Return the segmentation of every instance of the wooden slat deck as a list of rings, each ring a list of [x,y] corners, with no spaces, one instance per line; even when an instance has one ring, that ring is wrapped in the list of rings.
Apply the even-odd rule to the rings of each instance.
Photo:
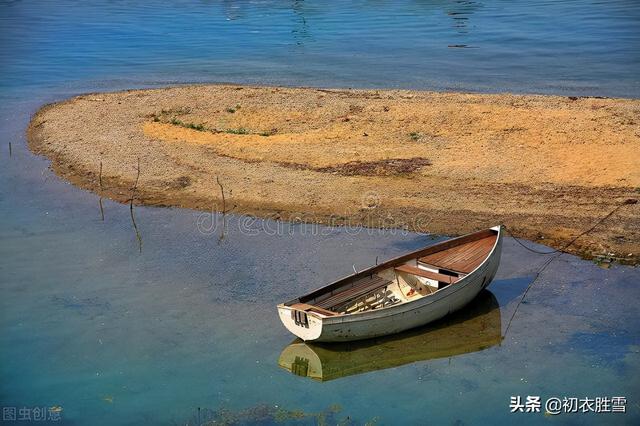
[[[402,265],[395,268],[395,270],[430,279],[450,284],[457,282],[460,278],[438,273],[433,272],[422,269],[408,265]]]
[[[313,305],[321,308],[328,309],[364,295],[376,289],[392,284],[392,282],[376,275],[363,277],[357,280],[352,284],[352,286],[329,297],[320,301],[313,303]]]
[[[419,261],[430,265],[460,273],[469,273],[475,269],[485,259],[496,242],[497,234],[456,246],[421,257]]]

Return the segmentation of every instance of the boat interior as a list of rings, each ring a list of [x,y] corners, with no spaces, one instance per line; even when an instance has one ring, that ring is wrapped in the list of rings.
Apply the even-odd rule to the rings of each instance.
[[[489,256],[498,236],[498,232],[494,230],[486,230],[449,240],[400,257],[332,284],[289,303],[292,308],[292,316],[296,316],[296,322],[306,320],[305,312],[313,312],[322,316],[330,316],[350,314],[383,308],[429,296],[446,287],[455,284],[473,271]]]

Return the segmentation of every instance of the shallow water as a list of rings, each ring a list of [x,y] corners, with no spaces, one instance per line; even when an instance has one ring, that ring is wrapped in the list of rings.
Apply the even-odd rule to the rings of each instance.
[[[568,423],[639,423],[640,315],[638,307],[640,272],[635,268],[615,266],[608,271],[566,254],[553,263],[531,290],[504,339],[483,349],[402,363],[392,359],[380,367],[320,383],[279,368],[277,359],[293,339],[279,323],[274,304],[382,259],[433,242],[428,236],[392,231],[361,231],[283,224],[260,221],[249,224],[245,217],[230,217],[225,238],[201,232],[196,224],[202,213],[177,209],[135,208],[142,243],[140,252],[127,207],[104,200],[105,222],[101,222],[97,196],[63,183],[47,169],[47,161],[27,152],[23,135],[30,116],[40,105],[82,92],[193,81],[226,81],[308,85],[443,88],[638,97],[638,11],[634,2],[449,2],[445,1],[377,2],[147,2],[136,7],[120,1],[76,2],[13,2],[0,2],[0,66],[0,314],[0,402],[3,407],[61,406],[64,424],[192,424],[213,417],[265,424],[294,413],[273,412],[277,408],[308,413],[301,423],[316,423],[319,412],[334,423],[349,416],[357,425],[375,419],[381,424],[489,424],[508,421]],[[539,414],[509,414],[509,397],[514,395],[569,396],[627,396],[627,414],[572,414],[549,418]],[[497,278],[489,287],[499,307],[501,333],[505,332],[516,303],[546,257],[532,256],[508,239]],[[465,44],[476,49],[446,47]]]

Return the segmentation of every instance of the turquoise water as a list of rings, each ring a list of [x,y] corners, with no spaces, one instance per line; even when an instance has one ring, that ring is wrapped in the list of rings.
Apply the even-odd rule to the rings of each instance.
[[[176,209],[136,208],[136,219],[143,241],[141,253],[131,224],[128,207],[105,201],[105,221],[101,222],[97,196],[65,184],[47,169],[47,160],[33,155],[25,147],[24,132],[30,116],[40,105],[82,92],[194,82],[223,81],[300,85],[400,87],[638,97],[639,14],[636,2],[557,1],[553,2],[496,1],[328,2],[147,2],[136,6],[124,1],[69,2],[0,2],[0,395],[1,407],[62,407],[62,424],[195,424],[212,419],[267,425],[303,410],[302,424],[315,424],[322,414],[331,425],[347,418],[354,424],[491,424],[511,422],[569,424],[637,424],[640,420],[640,323],[638,269],[618,266],[606,270],[566,254],[553,263],[533,287],[502,342],[477,351],[415,362],[320,383],[292,374],[278,366],[279,353],[294,340],[280,324],[273,305],[374,262],[434,241],[428,236],[388,231],[360,231],[285,225],[273,236],[274,222],[256,222],[254,232],[239,232],[243,217],[230,217],[225,240],[198,232],[198,212]],[[507,239],[500,271],[489,288],[498,303],[503,334],[520,296],[546,257],[534,256]],[[586,397],[627,396],[627,414],[509,414],[509,398],[516,395]]]

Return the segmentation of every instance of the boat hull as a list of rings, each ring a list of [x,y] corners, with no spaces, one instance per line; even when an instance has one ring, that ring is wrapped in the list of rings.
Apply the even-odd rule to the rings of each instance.
[[[490,254],[475,270],[453,285],[448,286],[429,296],[414,301],[403,303],[382,309],[363,312],[354,314],[331,317],[321,317],[313,315],[308,315],[308,323],[303,326],[295,322],[291,313],[291,308],[285,305],[278,305],[279,317],[289,331],[303,340],[321,342],[340,342],[366,339],[400,332],[424,325],[437,320],[462,308],[475,298],[480,291],[488,286],[494,277],[499,265],[502,246],[501,232]]]

